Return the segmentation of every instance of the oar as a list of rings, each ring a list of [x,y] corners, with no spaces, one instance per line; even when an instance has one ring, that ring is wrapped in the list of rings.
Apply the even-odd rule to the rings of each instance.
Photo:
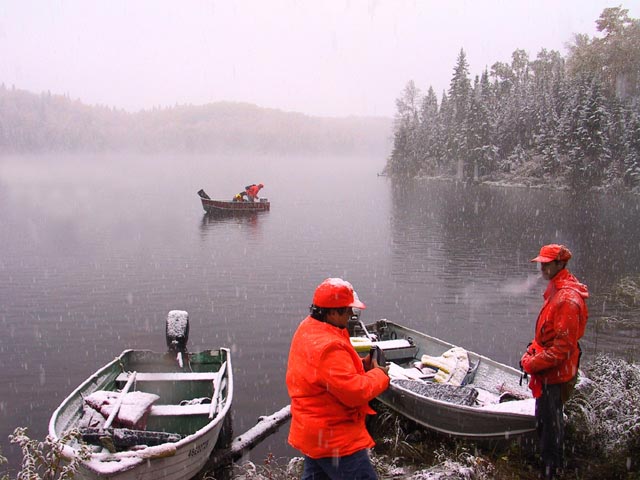
[[[221,383],[226,371],[227,362],[225,361],[221,366],[213,382],[213,392],[211,400],[211,405],[209,413],[209,419],[213,418],[218,408],[218,399],[220,395],[220,389]]]
[[[124,397],[131,387],[135,380],[137,374],[138,373],[134,371],[129,377],[127,382],[122,390],[114,408],[107,419],[103,427],[104,429],[108,429],[117,415],[122,404]]]

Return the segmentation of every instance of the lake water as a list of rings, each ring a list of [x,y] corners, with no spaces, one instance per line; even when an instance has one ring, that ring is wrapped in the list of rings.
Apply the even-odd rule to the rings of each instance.
[[[164,323],[169,310],[180,309],[190,312],[190,350],[228,346],[232,349],[235,378],[234,429],[238,434],[288,403],[284,379],[290,337],[307,312],[315,286],[328,276],[339,276],[351,281],[367,306],[364,321],[389,318],[515,366],[532,335],[545,284],[530,261],[543,243],[564,242],[575,252],[570,268],[592,290],[591,318],[582,347],[588,358],[601,351],[638,359],[638,330],[602,328],[601,317],[621,315],[605,298],[612,285],[625,275],[638,275],[639,257],[640,202],[637,197],[595,194],[576,196],[561,192],[482,186],[465,186],[443,181],[416,181],[400,184],[378,175],[385,158],[202,156],[145,157],[130,155],[98,156],[3,157],[0,161],[0,363],[0,445],[12,468],[18,467],[18,451],[6,438],[18,426],[28,426],[31,437],[44,438],[51,413],[68,393],[91,373],[128,347],[165,350]],[[216,218],[205,216],[196,193],[202,187],[213,198],[230,198],[248,183],[265,183],[262,194],[272,201],[272,211],[241,217]],[[269,452],[280,458],[297,453],[286,445],[287,425],[252,452],[251,459],[261,461]]]

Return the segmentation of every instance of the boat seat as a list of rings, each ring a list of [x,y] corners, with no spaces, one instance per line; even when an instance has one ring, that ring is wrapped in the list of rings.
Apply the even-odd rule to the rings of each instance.
[[[138,382],[146,382],[191,381],[212,381],[216,379],[219,373],[215,372],[172,372],[148,373],[138,372],[135,381]],[[130,372],[123,372],[116,379],[117,382],[126,382],[130,376]]]
[[[150,412],[150,416],[180,416],[203,415],[208,415],[212,406],[209,402],[205,404],[185,405],[152,405]]]
[[[350,337],[350,340],[356,351],[361,352],[369,352],[374,345],[382,349],[386,356],[387,351],[393,350],[410,349],[414,346],[406,339],[396,339],[390,340],[374,341],[364,337]]]

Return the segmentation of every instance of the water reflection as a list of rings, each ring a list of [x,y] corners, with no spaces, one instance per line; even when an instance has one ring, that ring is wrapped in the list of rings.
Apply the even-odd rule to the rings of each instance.
[[[221,211],[211,212],[203,214],[200,225],[201,234],[206,235],[209,230],[222,226],[235,225],[243,227],[247,227],[250,231],[257,232],[260,228],[261,216],[268,214],[270,212]]]
[[[541,279],[536,265],[528,262],[545,243],[565,243],[575,254],[569,267],[590,289],[590,321],[585,340],[588,356],[603,351],[628,351],[639,332],[629,335],[621,331],[609,330],[605,335],[599,325],[600,319],[616,314],[606,300],[614,285],[627,275],[637,275],[640,252],[637,242],[637,233],[640,228],[638,199],[596,193],[576,194],[568,192],[463,184],[438,180],[392,182],[391,230],[392,236],[392,274],[402,293],[404,322],[490,355],[509,363],[513,360],[518,344],[531,334],[546,283]]]
[[[575,196],[560,192],[456,184],[442,181],[413,181],[402,184],[376,175],[380,159],[264,158],[265,182],[283,201],[274,212],[204,215],[193,194],[203,177],[214,179],[212,191],[224,191],[228,184],[245,184],[246,170],[255,171],[257,163],[227,158],[134,159],[112,155],[104,162],[90,163],[74,158],[25,162],[23,158],[3,161],[0,214],[0,321],[7,340],[0,346],[0,363],[17,367],[4,369],[0,380],[4,388],[0,408],[6,420],[0,447],[16,466],[20,452],[6,437],[15,426],[29,426],[34,438],[44,438],[50,413],[76,384],[127,347],[164,350],[164,322],[169,309],[189,311],[194,333],[190,341],[194,349],[222,345],[232,347],[236,374],[235,425],[239,433],[254,425],[256,415],[270,414],[288,402],[284,378],[289,342],[298,323],[305,316],[312,291],[323,278],[339,275],[352,281],[368,308],[363,313],[366,323],[385,317],[516,366],[524,347],[531,338],[544,287],[535,264],[528,263],[543,243],[555,241],[570,244],[575,255],[571,269],[591,288],[590,319],[583,349],[587,357],[597,351],[627,353],[638,359],[638,329],[598,329],[597,316],[613,315],[604,296],[622,276],[636,274],[640,263],[638,198],[594,194]],[[253,452],[254,459],[289,454],[285,427]]]

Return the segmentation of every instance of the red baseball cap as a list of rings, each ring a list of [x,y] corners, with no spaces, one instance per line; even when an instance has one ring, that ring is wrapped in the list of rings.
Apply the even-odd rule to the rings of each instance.
[[[326,278],[316,289],[313,298],[313,304],[318,307],[329,308],[336,308],[351,307],[365,309],[365,304],[358,300],[354,293],[353,286],[348,282],[340,278]]]
[[[572,253],[566,246],[558,244],[549,244],[543,246],[540,251],[539,255],[531,260],[531,262],[537,262],[546,263],[551,262],[556,260],[563,261],[568,261],[572,257]]]

